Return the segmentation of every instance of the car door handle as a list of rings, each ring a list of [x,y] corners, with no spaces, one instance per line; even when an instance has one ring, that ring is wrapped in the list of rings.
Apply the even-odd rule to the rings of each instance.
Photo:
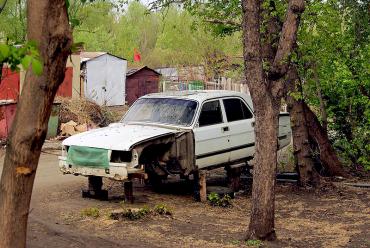
[[[255,121],[251,122],[251,126],[254,127],[255,126],[255,122],[253,122]]]
[[[227,127],[222,127],[222,131],[224,132],[229,131],[229,127],[225,126]]]

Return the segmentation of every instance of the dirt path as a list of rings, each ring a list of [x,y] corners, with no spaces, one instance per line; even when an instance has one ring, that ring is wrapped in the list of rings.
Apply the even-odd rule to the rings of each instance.
[[[234,207],[225,209],[211,206],[205,203],[198,203],[193,201],[191,195],[191,185],[177,181],[172,182],[167,185],[167,192],[155,193],[150,188],[136,183],[135,190],[136,203],[132,205],[126,203],[122,204],[122,195],[123,191],[120,184],[109,181],[105,183],[110,193],[111,198],[108,202],[81,198],[80,189],[86,186],[86,178],[60,174],[57,167],[57,159],[55,155],[44,154],[41,158],[39,169],[36,177],[34,194],[32,198],[28,237],[28,247],[169,247],[246,247],[243,237],[248,223],[250,204],[250,195],[246,194],[239,194],[233,201]],[[263,242],[264,247],[370,247],[370,190],[353,188],[339,184],[336,188],[328,187],[316,192],[310,192],[302,191],[290,185],[279,185],[277,189],[276,202],[276,229],[279,240],[275,242]],[[151,216],[135,221],[126,220],[122,221],[111,220],[108,215],[111,211],[122,208],[139,208],[146,206],[153,208],[157,204],[164,204],[172,209],[173,217]],[[97,208],[100,214],[98,218],[86,217],[81,215],[82,211],[92,207]],[[0,172],[2,167],[0,160]]]

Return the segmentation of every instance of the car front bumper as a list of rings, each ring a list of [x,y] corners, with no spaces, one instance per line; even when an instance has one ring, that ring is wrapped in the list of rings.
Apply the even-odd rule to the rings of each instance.
[[[144,174],[144,170],[140,169],[132,168],[128,168],[128,164],[124,163],[109,163],[109,168],[96,168],[84,166],[75,166],[67,163],[67,157],[63,156],[59,156],[59,165],[60,171],[64,174],[69,174],[87,176],[97,176],[104,177],[120,181],[127,180],[131,174]]]

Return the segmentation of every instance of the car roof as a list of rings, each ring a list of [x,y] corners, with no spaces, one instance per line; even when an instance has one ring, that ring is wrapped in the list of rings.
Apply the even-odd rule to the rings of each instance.
[[[251,107],[252,107],[252,102],[250,96],[244,93],[236,92],[237,91],[219,90],[189,90],[187,91],[171,91],[158,93],[154,93],[143,96],[142,98],[173,98],[195,100],[201,103],[209,99],[225,97],[239,97],[244,98]]]

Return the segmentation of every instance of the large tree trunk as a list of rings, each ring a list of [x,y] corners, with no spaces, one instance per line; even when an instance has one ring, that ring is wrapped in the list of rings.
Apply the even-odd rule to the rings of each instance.
[[[288,110],[290,114],[293,140],[293,151],[296,170],[298,172],[299,178],[298,182],[300,186],[306,187],[307,186],[318,186],[320,180],[320,176],[316,170],[311,151],[311,147],[308,129],[306,123],[306,116],[304,112],[303,99],[296,99],[289,93],[294,92],[301,92],[301,87],[299,81],[298,73],[295,66],[291,66],[289,73],[288,71],[286,86],[287,93],[286,98]]]
[[[29,0],[27,4],[28,24],[27,38],[38,43],[41,57],[44,65],[42,75],[38,76],[34,75],[31,69],[27,70],[24,86],[18,103],[16,116],[13,123],[7,148],[0,185],[0,230],[1,236],[0,247],[5,248],[25,247],[28,214],[34,180],[42,145],[46,136],[48,122],[54,97],[59,86],[64,78],[65,67],[71,44],[71,36],[67,13],[65,0]]]
[[[322,123],[322,127],[325,133],[326,131],[326,134],[328,130],[327,125],[328,121],[327,120],[327,116],[326,105],[324,100],[322,94],[321,86],[318,74],[317,67],[316,63],[313,64],[313,69],[314,79],[316,84],[317,94],[319,99],[320,105],[320,111]]]
[[[259,0],[242,0],[243,14],[244,59],[245,67],[245,74],[247,83],[250,90],[254,107],[255,121],[256,153],[255,151],[254,162],[252,197],[252,210],[247,239],[261,239],[274,240],[276,236],[274,225],[274,213],[275,209],[274,196],[275,181],[277,161],[278,133],[278,123],[280,103],[283,94],[284,84],[281,79],[287,71],[290,55],[293,50],[293,45],[295,44],[300,15],[304,9],[304,0],[290,0],[284,24],[281,33],[277,50],[273,62],[271,70],[265,74],[262,65],[262,56],[260,25],[261,23],[261,11],[260,7],[261,3]],[[275,49],[267,49],[267,51],[272,51]],[[270,37],[269,33],[266,37]]]
[[[325,174],[329,176],[347,176],[346,172],[343,169],[342,165],[337,156],[336,153],[331,144],[327,134],[321,125],[316,115],[312,111],[306,103],[302,100],[302,105],[303,111],[306,117],[306,122],[308,129],[310,138],[316,142],[319,148],[320,152],[320,159],[322,164],[325,169]]]
[[[245,72],[246,78],[249,83],[248,86],[251,92],[255,112],[255,127],[256,143],[255,164],[253,172],[252,203],[252,208],[251,217],[247,239],[267,239],[272,240],[276,238],[274,223],[274,190],[275,182],[277,138],[276,123],[276,114],[272,107],[271,99],[267,93],[268,90],[264,82],[261,54],[261,45],[259,29],[260,23],[260,10],[259,1],[249,0],[243,1],[244,21],[243,25],[244,37],[244,50]],[[274,142],[263,142],[267,140]]]
[[[272,240],[276,239],[274,223],[275,199],[275,195],[274,191],[275,187],[275,182],[277,163],[277,152],[278,142],[277,138],[278,132],[278,124],[279,108],[280,104],[273,99],[268,97],[255,99],[254,103],[255,109],[255,129],[256,139],[255,164],[253,172],[252,203],[251,219],[249,225],[249,229],[248,238],[255,239]]]

